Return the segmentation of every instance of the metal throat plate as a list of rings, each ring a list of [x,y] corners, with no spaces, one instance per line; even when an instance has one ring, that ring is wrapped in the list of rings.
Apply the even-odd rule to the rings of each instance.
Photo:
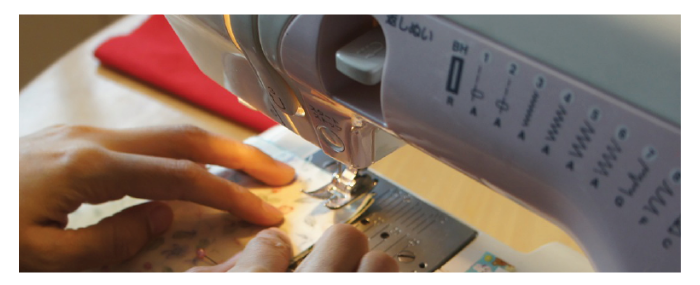
[[[477,232],[463,223],[413,195],[409,191],[371,171],[368,172],[379,181],[372,191],[376,193],[375,201],[365,213],[353,225],[362,231],[368,236],[370,249],[382,251],[397,259],[401,272],[431,272],[438,269],[477,237]],[[319,151],[306,159],[318,167],[325,168],[336,161]]]

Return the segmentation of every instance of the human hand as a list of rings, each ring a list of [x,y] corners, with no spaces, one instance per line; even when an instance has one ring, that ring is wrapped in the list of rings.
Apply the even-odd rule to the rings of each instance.
[[[317,242],[311,252],[297,268],[294,272],[398,272],[398,265],[395,260],[385,253],[377,251],[369,251],[367,236],[353,226],[345,224],[336,224],[327,230]],[[292,257],[292,253],[290,241],[286,234],[277,228],[270,228],[260,232],[256,237],[250,240],[243,251],[223,263],[213,266],[201,266],[191,268],[188,272],[281,272],[286,271]]]
[[[241,170],[270,185],[285,185],[294,179],[294,170],[285,164],[274,160],[256,148],[213,134],[192,126],[164,127],[112,130],[81,126],[56,126],[20,138],[19,157],[19,263],[21,271],[77,271],[121,262],[136,254],[152,238],[166,231],[172,222],[173,213],[169,206],[160,202],[149,202],[128,208],[92,226],[75,230],[66,230],[68,215],[84,203],[96,204],[119,199],[125,196],[157,200],[185,200],[227,211],[247,221],[266,226],[278,224],[283,218],[282,213],[242,187],[208,172],[201,164],[206,163]]]

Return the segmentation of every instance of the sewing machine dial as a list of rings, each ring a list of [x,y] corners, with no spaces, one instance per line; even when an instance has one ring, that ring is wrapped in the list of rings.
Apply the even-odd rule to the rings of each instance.
[[[623,260],[632,258],[657,259],[659,268],[679,268],[680,234],[680,127],[651,115],[617,98],[460,26],[449,20],[431,16],[377,16],[387,42],[387,54],[382,81],[382,109],[386,125],[396,133],[420,148],[480,179],[487,185],[527,205],[539,209],[576,234],[599,267],[626,268]],[[573,209],[587,215],[563,214],[562,208]],[[427,136],[435,138],[430,140],[415,139]]]

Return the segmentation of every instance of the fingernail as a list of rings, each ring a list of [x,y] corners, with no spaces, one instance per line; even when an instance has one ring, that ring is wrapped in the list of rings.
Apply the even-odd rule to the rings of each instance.
[[[263,207],[262,205],[263,210],[268,217],[275,220],[278,220],[283,218],[283,214],[279,209],[275,207],[270,204],[263,202]]]
[[[279,168],[280,168],[283,173],[288,173],[293,174],[295,175],[291,178],[293,179],[288,182],[290,182],[294,181],[296,178],[296,171],[294,168],[287,164],[283,162],[279,161],[275,161],[275,162]]]
[[[288,171],[294,171],[294,168],[290,166],[290,165],[281,161],[275,161],[275,162],[279,167],[287,170]]]
[[[167,205],[159,204],[152,209],[149,213],[149,222],[151,233],[155,235],[160,234],[168,229],[171,223],[173,218],[173,214],[171,210]]]
[[[271,234],[282,241],[286,244],[290,244],[291,242],[287,234],[287,233],[276,227],[270,227],[258,233],[258,235],[269,235]],[[275,245],[278,246],[282,246],[283,244],[282,245],[278,244]]]

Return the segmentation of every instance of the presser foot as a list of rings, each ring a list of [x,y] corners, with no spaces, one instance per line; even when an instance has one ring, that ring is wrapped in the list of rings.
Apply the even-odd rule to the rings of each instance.
[[[338,209],[355,201],[371,191],[377,183],[364,169],[357,169],[350,167],[343,168],[341,164],[337,163],[337,169],[330,183],[317,189],[310,191],[304,191],[304,193],[313,197],[321,199],[327,199],[325,206],[330,209]]]

